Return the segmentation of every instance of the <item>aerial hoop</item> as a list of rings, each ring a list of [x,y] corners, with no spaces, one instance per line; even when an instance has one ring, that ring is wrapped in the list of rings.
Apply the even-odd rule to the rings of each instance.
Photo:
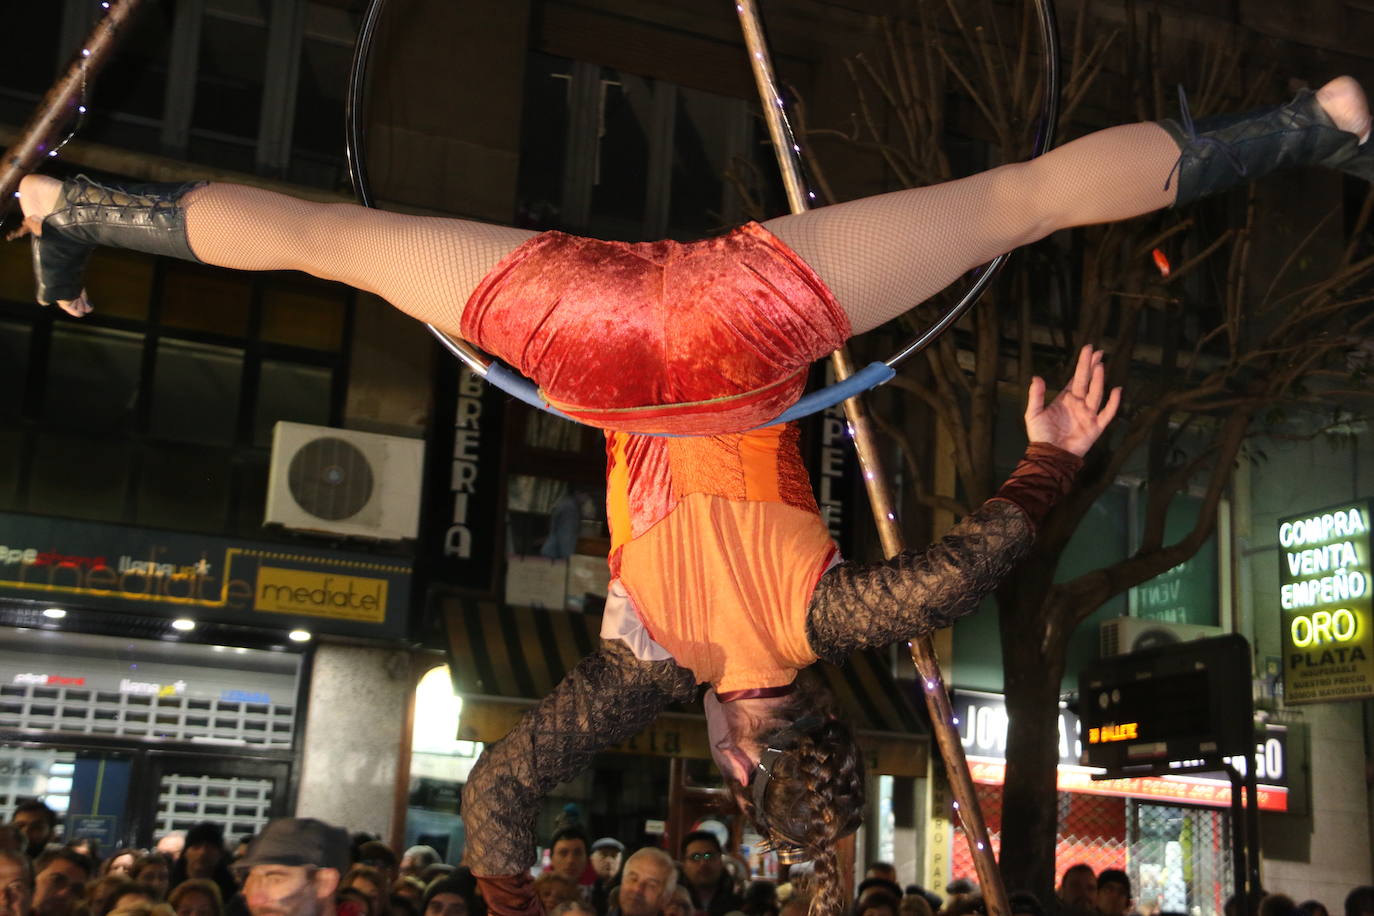
[[[898,364],[929,346],[975,304],[1004,265],[1010,253],[1002,254],[978,270],[976,279],[964,296],[890,358],[872,363],[844,379],[810,393],[763,426],[792,421],[826,409],[891,379]],[[351,62],[346,101],[346,153],[350,179],[360,205],[376,207],[367,173],[364,137],[360,114],[374,34],[387,0],[367,0]],[[580,422],[548,404],[532,381],[465,341],[428,324],[425,325],[442,345],[480,377],[527,404],[573,422]],[[1052,146],[1058,110],[1059,78],[1057,27],[1052,0],[1036,0],[1044,70],[1044,89],[1032,157],[1040,156]],[[785,105],[769,67],[758,88],[786,183],[791,183],[789,197],[800,191],[799,146],[787,117]]]

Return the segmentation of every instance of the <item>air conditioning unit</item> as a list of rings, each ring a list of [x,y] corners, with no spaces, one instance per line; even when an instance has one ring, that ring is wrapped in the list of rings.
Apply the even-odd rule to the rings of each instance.
[[[1226,632],[1222,627],[1172,623],[1136,617],[1119,617],[1103,621],[1100,628],[1100,658],[1106,658],[1182,642],[1218,636]]]
[[[276,524],[298,531],[381,540],[397,540],[417,537],[424,447],[422,440],[280,421],[274,427],[264,524]]]

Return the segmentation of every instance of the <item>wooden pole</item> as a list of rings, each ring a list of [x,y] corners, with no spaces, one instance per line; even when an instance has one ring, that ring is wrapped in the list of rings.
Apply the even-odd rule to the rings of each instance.
[[[13,206],[20,179],[31,172],[61,144],[60,131],[81,115],[88,86],[112,53],[122,28],[139,7],[141,0],[109,0],[106,10],[63,75],[47,93],[13,145],[6,151],[0,163],[0,218]]]
[[[1010,910],[1003,881],[1000,875],[953,716],[951,704],[932,642],[927,635],[909,643],[911,657],[919,675],[939,750],[946,767],[957,810],[958,821],[962,824],[990,916],[1009,916]],[[800,147],[787,120],[783,97],[776,80],[754,0],[736,0],[736,6],[765,116],[793,214],[807,211],[814,196],[803,184],[799,162]],[[844,401],[844,407],[884,552],[889,558],[901,552],[905,546],[866,408],[857,396]],[[842,347],[830,356],[837,382],[851,376],[853,369],[846,350]]]

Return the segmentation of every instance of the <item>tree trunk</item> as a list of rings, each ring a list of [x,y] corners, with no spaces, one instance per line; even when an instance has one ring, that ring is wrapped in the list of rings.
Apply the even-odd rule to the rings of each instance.
[[[1058,702],[1064,655],[1064,647],[1047,647],[1042,651],[1045,628],[1029,624],[1042,616],[1043,601],[1026,601],[1020,609],[1001,603],[1004,634],[1016,631],[1011,639],[1004,638],[1004,689],[1008,724],[1001,835],[1001,870],[1009,892],[1030,891],[1048,908],[1054,891],[1057,826]]]

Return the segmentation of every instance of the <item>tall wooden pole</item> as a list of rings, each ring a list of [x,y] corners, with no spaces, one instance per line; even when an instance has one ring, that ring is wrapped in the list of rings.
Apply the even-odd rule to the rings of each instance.
[[[927,635],[909,643],[911,656],[919,676],[940,753],[944,761],[960,821],[963,826],[990,916],[1009,916],[1010,909],[953,716],[951,704],[932,642]],[[754,0],[736,0],[736,6],[760,97],[792,213],[806,212],[815,196],[803,184],[799,162],[800,147],[787,120],[783,97],[776,80]],[[859,396],[844,401],[844,407],[884,552],[890,558],[905,549],[890,490],[875,443],[870,418]],[[830,356],[837,381],[848,377],[854,372],[847,351],[842,347]]]
[[[139,7],[141,0],[109,0],[103,14],[63,75],[47,93],[13,145],[5,153],[0,163],[0,217],[14,204],[20,179],[36,169],[61,143],[60,131],[83,115],[87,87],[112,53],[123,27]]]

